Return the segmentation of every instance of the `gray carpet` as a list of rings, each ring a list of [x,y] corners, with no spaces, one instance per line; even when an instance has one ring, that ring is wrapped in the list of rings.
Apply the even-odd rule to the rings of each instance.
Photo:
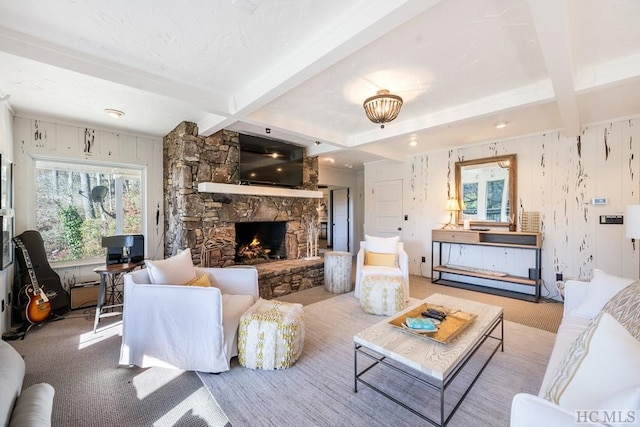
[[[91,309],[86,317],[79,312],[72,312],[66,319],[48,323],[29,332],[25,339],[9,342],[23,355],[26,365],[25,387],[38,382],[49,382],[55,389],[52,423],[54,427],[97,427],[112,426],[145,427],[149,426],[222,427],[229,421],[194,372],[156,368],[147,369],[119,367],[118,362],[121,339],[121,322],[101,322],[98,334],[93,334],[93,313]]]
[[[303,354],[292,368],[276,371],[249,370],[239,366],[234,358],[232,370],[218,375],[198,374],[235,427],[308,425],[313,426],[413,426],[426,424],[422,419],[364,386],[360,385],[358,393],[353,392],[353,335],[370,325],[385,318],[365,314],[351,292],[306,306],[304,310],[306,336]],[[553,333],[506,321],[505,326],[505,353],[498,352],[450,422],[449,426],[508,426],[511,401],[514,394],[521,392],[537,393],[555,337]],[[418,388],[405,378],[385,370],[375,374],[378,381],[390,390],[400,390],[403,395],[430,413],[436,395],[422,387]],[[452,387],[451,395],[455,395],[469,378],[467,373],[459,375],[460,383]],[[471,374],[474,366],[469,366]]]

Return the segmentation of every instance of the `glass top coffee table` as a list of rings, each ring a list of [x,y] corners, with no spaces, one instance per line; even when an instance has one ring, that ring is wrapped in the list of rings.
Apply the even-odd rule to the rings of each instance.
[[[498,349],[504,350],[503,308],[499,307],[435,293],[419,303],[411,306],[396,315],[381,321],[354,336],[354,392],[358,391],[358,383],[364,384],[434,425],[443,426],[447,424]],[[374,367],[389,368],[436,391],[440,399],[440,412],[439,421],[394,397],[390,390],[383,390],[368,380]],[[443,342],[433,339],[431,335],[418,334],[398,326],[404,318],[422,304],[444,307],[453,317],[458,312],[463,312],[471,320],[457,331],[453,331],[452,338]],[[454,379],[481,348],[484,360],[462,394],[449,413],[445,415],[445,391]],[[374,363],[359,367],[358,356],[363,356]],[[398,390],[397,395],[402,394],[402,390]]]

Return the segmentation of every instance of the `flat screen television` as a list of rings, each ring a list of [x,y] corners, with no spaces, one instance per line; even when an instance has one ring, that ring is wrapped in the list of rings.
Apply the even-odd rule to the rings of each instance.
[[[244,183],[279,186],[293,188],[302,186],[303,180],[303,168],[304,148],[280,141],[250,135],[240,134],[239,139],[240,152],[239,167],[239,180]]]

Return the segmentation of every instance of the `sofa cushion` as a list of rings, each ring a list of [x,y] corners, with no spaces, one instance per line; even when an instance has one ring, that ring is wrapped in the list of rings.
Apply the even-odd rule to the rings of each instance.
[[[636,386],[633,386],[628,388],[620,390],[604,398],[597,406],[598,410],[602,412],[602,413],[607,412],[610,414],[621,409],[640,409],[640,387]],[[602,416],[599,422],[607,422]],[[627,411],[622,413],[626,415]],[[629,425],[638,425],[637,423]],[[640,420],[635,420],[639,422]]]
[[[387,276],[402,277],[402,272],[399,268],[395,267],[379,266],[370,265],[366,265],[362,267],[362,277],[367,276],[378,275]]]
[[[548,388],[549,384],[554,378],[556,371],[564,356],[569,350],[572,344],[591,323],[591,320],[573,316],[565,316],[562,320],[557,333],[553,349],[547,365],[546,371],[540,388],[539,397],[544,397],[544,394]]]
[[[606,398],[627,389],[640,386],[640,343],[616,320],[609,314],[602,311],[573,344],[564,357],[557,370],[554,378],[545,394],[545,398],[566,409],[573,410],[589,408],[598,408]]]
[[[399,236],[387,237],[378,237],[366,235],[365,234],[366,250],[377,253],[383,253],[388,254],[393,253],[397,253],[397,245],[399,241]]]
[[[9,427],[46,427],[51,426],[52,411],[54,394],[55,394],[54,388],[50,385],[45,383],[41,383],[30,386],[22,392],[16,403],[10,420]]]
[[[571,312],[572,315],[590,319],[595,318],[603,307],[614,295],[634,282],[635,280],[616,276],[608,274],[603,271],[598,269],[594,269],[594,275],[589,285],[587,295],[580,305]]]
[[[163,260],[151,260],[145,261],[146,269],[150,279],[151,284],[166,284],[183,285],[196,278],[196,274],[191,255],[191,250],[187,248],[176,255]]]
[[[0,399],[0,425],[5,427],[9,423],[11,412],[22,388],[23,380],[25,373],[25,364],[23,359],[17,351],[8,343],[4,341],[0,341],[0,383],[2,399]]]

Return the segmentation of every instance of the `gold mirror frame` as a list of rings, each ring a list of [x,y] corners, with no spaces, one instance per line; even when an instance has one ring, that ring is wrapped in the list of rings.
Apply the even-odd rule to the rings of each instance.
[[[456,213],[456,223],[461,224],[467,219],[469,220],[471,226],[493,226],[508,227],[512,224],[517,224],[517,200],[516,196],[517,182],[517,167],[516,154],[510,154],[486,158],[463,161],[455,163],[455,172],[456,194],[461,210]],[[481,219],[466,218],[464,214],[463,186],[462,177],[463,172],[478,169],[481,173],[485,168],[489,173],[493,168],[506,169],[508,166],[508,216],[501,217],[499,221],[486,220],[486,218]]]

